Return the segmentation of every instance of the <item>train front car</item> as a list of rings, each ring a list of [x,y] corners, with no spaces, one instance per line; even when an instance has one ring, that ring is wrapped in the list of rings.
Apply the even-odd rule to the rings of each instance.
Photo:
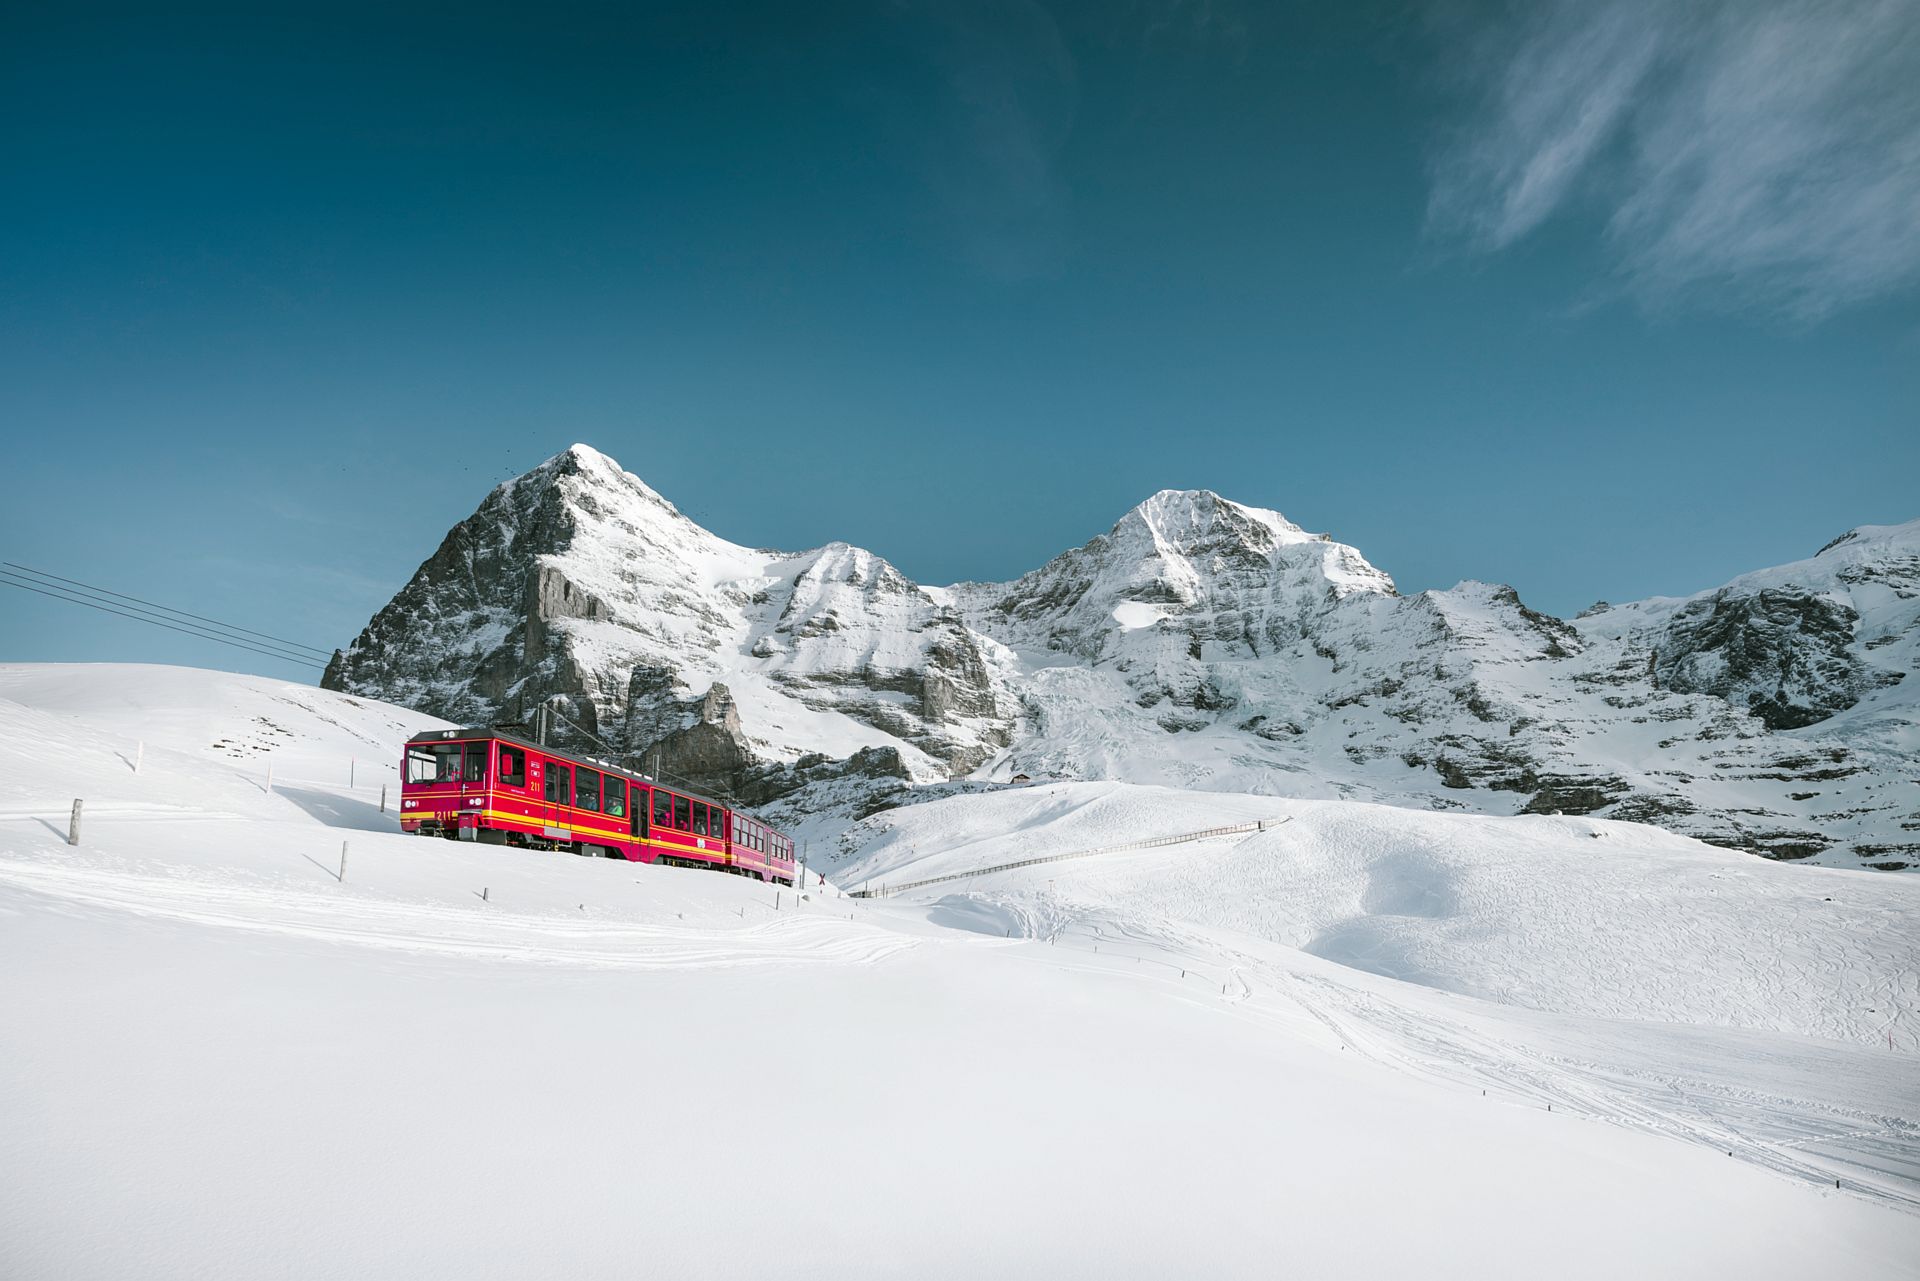
[[[488,785],[491,775],[492,739],[482,731],[450,730],[421,735],[406,745],[402,766],[399,821],[403,832],[474,838],[488,808]]]

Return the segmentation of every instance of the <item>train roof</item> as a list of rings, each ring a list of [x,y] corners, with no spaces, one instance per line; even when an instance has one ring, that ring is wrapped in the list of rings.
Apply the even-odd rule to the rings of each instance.
[[[642,782],[651,787],[656,787],[736,813],[748,813],[735,805],[656,779],[651,776],[582,753],[541,744],[500,727],[469,727],[460,729],[423,731],[408,738],[408,745],[438,741],[455,741],[482,738],[505,741],[540,753],[623,775],[630,780]]]

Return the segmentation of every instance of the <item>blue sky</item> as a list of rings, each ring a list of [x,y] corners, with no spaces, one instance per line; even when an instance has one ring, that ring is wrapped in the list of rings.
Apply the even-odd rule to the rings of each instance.
[[[1356,545],[1408,590],[1491,578],[1545,610],[1709,587],[1741,571],[1808,555],[1847,526],[1920,516],[1920,35],[1913,6],[1868,0],[1418,6],[1360,3],[1323,6],[979,3],[329,9],[325,14],[10,7],[0,38],[0,421],[9,478],[0,557],[318,645],[344,644],[494,483],[581,439],[611,454],[716,532],[745,544],[801,548],[839,537],[874,549],[921,582],[1011,577],[1092,536],[1157,488],[1210,487]],[[0,660],[173,660],[298,675],[287,666],[8,590],[0,599]]]

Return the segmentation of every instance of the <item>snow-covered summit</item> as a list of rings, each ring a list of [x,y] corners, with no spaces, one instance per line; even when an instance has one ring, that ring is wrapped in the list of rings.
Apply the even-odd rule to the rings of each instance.
[[[1393,582],[1352,548],[1301,529],[1277,512],[1238,504],[1207,490],[1162,490],[1132,509],[1107,532],[1010,584],[966,584],[953,589],[975,625],[1012,645],[1058,650],[1096,659],[1144,642],[1134,634],[1172,617],[1193,620],[1222,644],[1258,651],[1297,631],[1296,619],[1353,594],[1393,595]]]
[[[1110,529],[1014,581],[922,588],[876,553],[840,542],[800,553],[750,549],[710,533],[604,453],[578,444],[489,494],[330,668],[325,682],[463,721],[524,720],[545,704],[568,718],[559,731],[763,804],[874,806],[911,784],[1014,776],[1094,778],[1489,812],[1590,813],[1641,820],[1776,857],[1920,863],[1920,803],[1907,785],[1920,750],[1920,524],[1860,527],[1807,560],[1745,575],[1711,592],[1596,608],[1570,623],[1529,608],[1509,586],[1472,582],[1406,597],[1355,548],[1207,490],[1161,490],[1123,515]]]

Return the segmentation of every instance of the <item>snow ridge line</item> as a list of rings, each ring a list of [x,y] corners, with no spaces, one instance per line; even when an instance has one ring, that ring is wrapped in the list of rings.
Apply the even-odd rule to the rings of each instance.
[[[1262,831],[1290,822],[1292,815],[1275,819],[1266,819],[1129,842],[1080,851],[1038,857],[982,867],[956,873],[888,886],[860,889],[849,893],[849,897],[860,898],[886,897],[909,890],[1018,868],[1140,849],[1163,847],[1222,836]]]

